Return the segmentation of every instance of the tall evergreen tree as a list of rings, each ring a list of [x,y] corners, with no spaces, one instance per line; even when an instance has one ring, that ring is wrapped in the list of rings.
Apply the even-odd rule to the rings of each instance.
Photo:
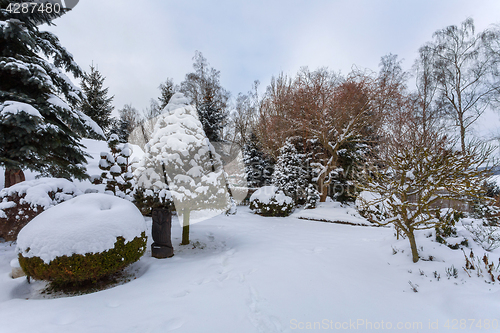
[[[273,184],[283,191],[286,195],[292,197],[296,203],[300,196],[304,196],[306,189],[306,173],[302,161],[302,156],[297,151],[294,145],[288,139],[279,151],[279,155],[275,167],[273,175]]]
[[[271,184],[272,180],[272,176],[274,169],[274,165],[271,158],[268,157],[263,153],[259,144],[257,136],[253,133],[251,133],[249,141],[243,148],[243,155],[245,167],[245,171],[247,176],[247,184],[249,188],[257,188]]]
[[[175,85],[172,78],[168,78],[164,83],[161,83],[159,87],[160,91],[160,95],[159,99],[158,97],[160,110],[163,110],[165,107],[169,102],[171,98],[179,89],[179,87]]]
[[[82,150],[83,146],[79,142],[80,137],[93,131],[102,134],[102,130],[87,116],[73,107],[81,101],[82,95],[80,89],[73,85],[62,70],[70,72],[78,78],[82,73],[72,56],[65,48],[61,46],[57,37],[49,32],[40,31],[37,24],[46,23],[50,25],[52,20],[64,13],[43,13],[35,11],[24,14],[17,14],[6,9],[17,1],[0,0],[0,157],[0,166],[5,167],[6,187],[24,179],[23,170],[28,169],[47,175],[59,177],[83,179],[88,177],[85,166],[87,154]]]
[[[114,108],[115,107],[111,104],[114,96],[108,97],[108,92],[109,88],[103,88],[103,83],[105,79],[95,66],[92,64],[90,67],[90,72],[82,74],[81,87],[86,96],[80,103],[80,109],[100,126],[107,135],[111,125],[111,114]]]

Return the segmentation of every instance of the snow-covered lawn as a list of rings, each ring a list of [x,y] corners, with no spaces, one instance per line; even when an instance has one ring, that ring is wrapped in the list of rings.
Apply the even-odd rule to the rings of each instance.
[[[294,217],[307,220],[328,222],[345,223],[343,224],[374,226],[374,225],[362,217],[352,204],[348,205],[344,205],[339,202],[329,201],[327,202],[320,202],[315,209],[307,209],[299,210],[291,215]]]
[[[28,284],[25,278],[10,279],[10,261],[15,257],[14,244],[0,243],[0,332],[19,332],[166,332],[221,333],[314,331],[329,331],[347,331],[356,329],[361,332],[379,331],[390,326],[395,330],[414,332],[445,331],[466,322],[465,332],[497,331],[492,329],[485,330],[486,319],[497,326],[500,312],[500,285],[484,283],[484,278],[468,277],[461,267],[464,263],[462,252],[449,250],[425,237],[425,231],[417,239],[418,245],[425,247],[422,256],[433,255],[437,260],[412,264],[407,240],[396,240],[392,229],[355,226],[310,221],[294,218],[266,218],[254,215],[245,207],[240,207],[237,215],[216,217],[191,226],[191,239],[197,246],[180,246],[181,228],[174,217],[173,230],[174,258],[160,260],[152,258],[149,252],[129,269],[136,272],[136,280],[110,289],[82,296],[55,298],[43,298],[39,291],[43,286],[42,282]],[[453,264],[459,271],[459,277],[448,279],[445,270]],[[412,292],[409,282],[417,286],[418,292]],[[498,261],[499,251],[489,257]],[[434,271],[441,275],[439,282],[434,276]],[[483,328],[474,327],[480,321]],[[149,228],[152,220],[146,219]],[[476,246],[474,252],[481,253]]]

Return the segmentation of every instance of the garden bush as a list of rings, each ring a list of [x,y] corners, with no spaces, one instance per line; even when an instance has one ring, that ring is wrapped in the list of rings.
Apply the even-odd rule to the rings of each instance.
[[[140,236],[129,242],[125,243],[124,237],[117,237],[117,241],[112,249],[99,253],[74,254],[70,256],[65,255],[56,258],[47,264],[39,257],[23,257],[22,253],[19,253],[19,262],[21,267],[28,277],[36,279],[49,281],[59,285],[72,284],[77,284],[85,282],[95,282],[102,278],[113,274],[121,270],[130,264],[139,260],[146,250],[146,244],[147,238],[144,231]]]
[[[115,273],[141,258],[146,249],[146,227],[144,219],[140,211],[129,201],[109,194],[91,193],[76,197],[40,214],[21,230],[18,236],[17,247],[20,265],[28,277],[52,282],[58,285],[79,284],[86,282],[95,282],[104,277]]]
[[[22,182],[1,190],[0,193],[0,236],[7,241],[15,241],[20,230],[35,217],[44,211],[60,203],[68,200],[83,193],[70,181],[65,179],[53,178],[42,178],[34,180]]]
[[[293,199],[285,194],[275,186],[264,186],[252,194],[250,198],[250,209],[254,211],[258,214],[265,216],[277,216],[284,217],[289,215],[292,213],[294,205],[293,204]]]

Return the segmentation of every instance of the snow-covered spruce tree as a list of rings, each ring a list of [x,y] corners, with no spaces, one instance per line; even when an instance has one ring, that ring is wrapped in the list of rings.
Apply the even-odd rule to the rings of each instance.
[[[112,133],[107,143],[111,153],[107,152],[101,152],[100,156],[99,167],[103,172],[100,176],[93,176],[92,183],[97,184],[106,183],[105,190],[110,192],[114,195],[131,201],[132,199],[131,195],[134,187],[133,179],[134,177],[132,173],[130,157],[132,153],[132,149],[128,143],[120,143],[117,135]]]
[[[243,148],[243,155],[245,167],[245,171],[247,176],[247,183],[249,188],[259,188],[263,186],[270,185],[272,182],[272,176],[274,169],[274,164],[271,159],[264,154],[258,142],[257,136],[253,133],[252,133],[248,142]]]
[[[92,63],[90,67],[90,72],[82,74],[81,87],[85,95],[79,106],[82,112],[84,113],[97,123],[107,135],[111,124],[111,114],[114,108],[115,107],[111,104],[114,96],[108,97],[108,92],[109,88],[103,88],[103,83],[105,79]]]
[[[77,78],[82,72],[69,52],[61,46],[57,37],[53,33],[40,31],[36,24],[46,23],[51,24],[51,20],[63,14],[35,12],[24,14],[9,13],[6,8],[16,1],[0,0],[0,165],[5,167],[5,188],[25,179],[22,171],[27,169],[55,177],[84,179],[88,177],[85,166],[87,154],[83,151],[79,139],[92,131],[102,135],[102,131],[96,123],[83,113],[73,108],[83,96],[79,88],[73,85],[62,70],[70,72]]]
[[[189,227],[192,222],[214,216],[226,211],[230,205],[230,198],[224,178],[224,172],[219,156],[204,134],[203,127],[197,116],[196,109],[190,105],[188,100],[182,93],[178,93],[173,96],[161,115],[156,120],[152,137],[147,144],[144,165],[152,167],[138,170],[138,185],[146,188],[150,186],[154,189],[168,190],[171,194],[175,207],[183,228],[182,245],[189,244]],[[200,212],[199,218],[195,212]]]
[[[273,184],[281,190],[288,196],[293,198],[293,199],[296,204],[299,198],[305,196],[306,180],[306,175],[302,162],[303,158],[299,155],[295,147],[290,140],[287,140],[284,145],[279,151],[279,155],[276,163],[273,175]]]

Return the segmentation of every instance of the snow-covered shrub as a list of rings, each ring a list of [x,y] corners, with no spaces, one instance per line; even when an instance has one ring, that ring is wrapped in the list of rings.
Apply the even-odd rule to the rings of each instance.
[[[487,251],[491,251],[495,249],[500,247],[500,228],[494,226],[488,225],[481,220],[475,220],[469,224],[467,223],[463,223],[464,228],[471,233],[473,240]]]
[[[131,202],[111,195],[98,193],[92,193],[79,196],[42,213],[20,231],[17,242],[17,248],[20,264],[28,277],[38,279],[50,281],[56,284],[77,284],[89,281],[94,282],[104,277],[120,270],[139,259],[145,252],[147,239],[145,233],[146,227],[143,216]]]
[[[366,191],[362,191],[358,196],[355,201],[355,206],[360,214],[360,215],[364,217],[371,222],[376,223],[381,223],[389,217],[388,210],[387,201],[380,201],[381,196],[377,193]],[[375,204],[372,203],[375,202]]]
[[[22,228],[36,216],[51,207],[68,200],[83,193],[70,181],[65,179],[53,178],[41,178],[35,180],[25,181],[4,189],[0,190],[0,236],[8,241],[14,241]]]
[[[133,188],[133,175],[131,171],[131,164],[130,157],[132,154],[132,149],[128,143],[120,143],[119,140],[118,135],[112,134],[108,141],[108,146],[110,149],[111,153],[101,151],[99,164],[99,168],[103,171],[100,176],[92,176],[92,183],[97,184],[106,184],[105,190],[110,192],[117,196],[128,200],[132,200],[131,195]]]
[[[494,226],[500,226],[500,216],[499,197],[496,198],[485,198],[486,200],[482,200],[474,203],[472,207],[472,217],[479,219],[484,219],[489,225]]]
[[[315,186],[313,184],[309,184],[307,190],[306,194],[307,193],[305,209],[312,209],[316,208],[317,204],[317,203],[320,199],[320,194],[317,190]]]
[[[459,237],[457,233],[456,223],[463,217],[463,213],[450,208],[448,209],[442,209],[437,211],[436,218],[439,222],[435,226],[435,235],[436,241],[447,246],[451,249],[455,250],[460,248],[464,246],[467,247],[468,245],[468,240],[463,237]]]
[[[289,215],[292,213],[294,204],[293,203],[293,199],[285,194],[275,186],[264,186],[253,193],[250,199],[250,209],[254,210],[258,214],[265,216],[280,216],[284,217]]]
[[[151,216],[153,208],[161,208],[168,209],[174,212],[175,208],[174,203],[172,199],[171,194],[167,189],[157,190],[146,189],[142,187],[140,187],[135,190],[133,203],[134,203],[144,216]]]

